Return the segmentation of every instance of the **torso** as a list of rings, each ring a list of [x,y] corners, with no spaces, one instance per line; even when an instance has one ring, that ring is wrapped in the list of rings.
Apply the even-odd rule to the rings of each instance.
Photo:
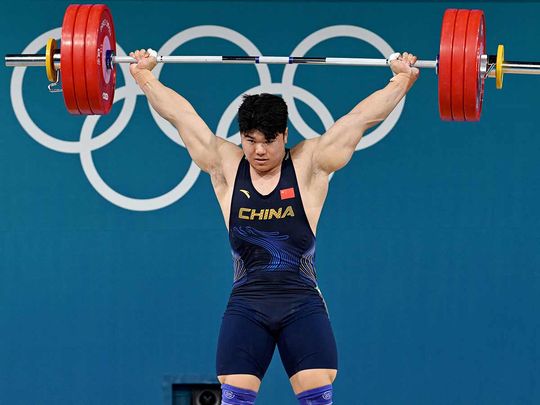
[[[316,240],[306,215],[291,153],[287,150],[278,170],[280,176],[276,182],[264,179],[263,187],[256,188],[253,181],[254,170],[247,159],[243,158],[239,163],[235,180],[231,202],[229,222],[229,239],[233,258],[234,274],[233,290],[235,295],[260,297],[273,292],[280,295],[285,291],[293,295],[301,291],[308,291],[312,293],[316,283],[316,275],[314,262],[316,249]],[[273,179],[273,175],[268,178]]]

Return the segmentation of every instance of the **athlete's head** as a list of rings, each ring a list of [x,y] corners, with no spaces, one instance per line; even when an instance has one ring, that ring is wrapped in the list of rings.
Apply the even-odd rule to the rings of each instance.
[[[287,122],[288,116],[287,105],[281,97],[264,93],[256,95],[245,95],[244,100],[238,111],[238,118],[243,150],[250,164],[256,169],[263,172],[271,170],[281,163],[285,154],[285,145],[287,141]]]

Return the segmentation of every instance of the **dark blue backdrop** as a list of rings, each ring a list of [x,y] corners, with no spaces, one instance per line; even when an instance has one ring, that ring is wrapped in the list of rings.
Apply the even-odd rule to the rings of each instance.
[[[66,114],[61,95],[48,95],[44,69],[27,69],[21,85],[14,81],[12,69],[1,69],[0,204],[0,404],[163,404],[168,376],[213,375],[216,338],[233,276],[226,230],[207,175],[192,176],[184,195],[145,211],[152,203],[135,201],[165,195],[183,179],[191,162],[186,150],[168,138],[154,121],[144,98],[134,94],[132,80],[119,73],[118,87],[130,97],[115,104],[111,115],[99,120],[94,134],[116,129],[119,136],[103,147],[79,139],[92,121]],[[404,109],[392,131],[377,144],[357,152],[348,166],[334,176],[318,230],[318,271],[320,285],[328,303],[340,354],[340,370],[334,387],[337,404],[540,404],[540,297],[540,193],[538,77],[505,76],[505,89],[496,92],[493,79],[487,82],[483,117],[480,123],[451,123],[439,121],[435,72],[425,70],[407,98]],[[200,25],[220,25],[239,32],[266,55],[287,55],[309,34],[329,26],[348,24],[362,27],[382,37],[394,50],[411,50],[424,59],[436,58],[442,13],[448,7],[482,8],[486,11],[488,52],[495,53],[498,42],[505,44],[507,59],[540,59],[538,3],[276,2],[155,2],[111,1],[119,45],[127,51],[144,46],[158,49],[180,31]],[[214,131],[231,101],[260,82],[254,66],[164,66],[160,79],[189,99]],[[385,85],[390,75],[386,68],[299,67],[293,83],[312,94],[336,120],[371,92]],[[22,1],[3,5],[1,31],[4,53],[19,53],[42,34],[60,26],[67,3]],[[276,357],[261,388],[259,404],[294,404],[295,400],[280,362]],[[308,55],[382,57],[372,45],[353,38],[335,38],[316,45]],[[200,38],[179,47],[177,54],[242,54],[240,47],[218,38]],[[314,104],[297,99],[300,116],[318,133],[325,128]],[[85,173],[90,155],[102,181],[118,194],[100,195]],[[34,128],[15,115],[13,103],[20,91]],[[290,124],[291,145],[301,140],[307,131]],[[271,66],[272,81],[280,84],[283,66]],[[114,122],[124,111],[126,128]],[[55,146],[39,130],[62,141]],[[231,135],[238,130],[235,125],[223,130]]]

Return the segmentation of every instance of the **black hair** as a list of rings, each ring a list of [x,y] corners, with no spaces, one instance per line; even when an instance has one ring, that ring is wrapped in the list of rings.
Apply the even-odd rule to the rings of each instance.
[[[256,130],[262,132],[265,136],[266,140],[272,140],[276,138],[278,134],[284,133],[287,127],[288,112],[286,104],[282,97],[266,93],[254,95],[243,95],[243,102],[239,108],[238,113],[239,130],[241,134],[249,134]]]

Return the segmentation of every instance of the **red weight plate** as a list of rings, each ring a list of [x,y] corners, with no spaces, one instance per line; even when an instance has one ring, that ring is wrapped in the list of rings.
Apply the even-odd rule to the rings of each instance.
[[[111,109],[114,97],[116,75],[116,71],[114,66],[109,70],[106,65],[106,55],[107,51],[116,52],[116,45],[114,27],[111,14],[109,8],[105,5],[100,4],[93,5],[88,18],[88,22],[86,32],[86,45],[85,64],[87,93],[91,108],[94,114],[107,114]]]
[[[452,66],[452,53],[454,30],[455,21],[457,13],[457,9],[447,9],[444,14],[442,23],[440,45],[438,65],[438,81],[439,103],[439,110],[441,119],[446,120],[452,120],[451,98]]]
[[[73,39],[73,65],[75,92],[79,110],[81,114],[93,114],[89,104],[86,86],[85,63],[86,31],[88,16],[92,5],[81,5],[78,10],[76,18]]]
[[[452,50],[452,83],[451,87],[452,95],[452,112],[453,120],[458,121],[465,121],[464,108],[464,82],[465,60],[465,45],[467,33],[468,22],[470,10],[459,9],[457,14],[454,31],[454,40]]]
[[[80,114],[77,104],[73,80],[73,57],[72,53],[73,41],[73,34],[76,16],[79,6],[80,5],[74,4],[67,7],[63,20],[61,38],[61,67],[60,69],[61,73],[62,87],[65,105],[69,113],[74,114]]]
[[[478,121],[480,118],[482,106],[484,87],[484,78],[480,71],[480,61],[481,57],[485,52],[486,37],[485,36],[485,22],[484,13],[480,10],[471,10],[469,17],[465,50],[464,102],[464,107],[465,119],[468,121]]]

